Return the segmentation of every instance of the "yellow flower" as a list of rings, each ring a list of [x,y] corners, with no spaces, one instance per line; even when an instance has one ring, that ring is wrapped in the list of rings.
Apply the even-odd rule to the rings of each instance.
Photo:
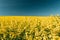
[[[6,37],[8,37],[8,40],[9,38],[13,39],[13,38],[18,40],[21,40],[21,39],[24,40],[25,39],[25,40],[41,40],[42,38],[43,40],[47,40],[48,39],[48,37],[51,38],[51,40],[60,40],[60,37],[59,37],[60,35],[59,35],[60,33],[58,34],[58,32],[60,32],[60,18],[58,16],[0,16],[0,34],[3,34],[3,37],[0,35],[1,38],[1,40],[7,39]],[[50,29],[45,31],[46,28],[49,29]],[[10,34],[7,36],[7,34]],[[50,31],[49,31],[50,30]],[[47,31],[47,32],[46,31]],[[49,31],[49,32],[48,31]],[[58,36],[57,35],[58,35]],[[8,36],[9,36],[9,37]],[[23,38],[24,37],[24,38]],[[52,37],[52,38],[51,37]]]

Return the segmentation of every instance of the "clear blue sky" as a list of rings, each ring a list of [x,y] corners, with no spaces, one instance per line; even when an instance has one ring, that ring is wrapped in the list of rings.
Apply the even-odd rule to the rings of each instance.
[[[37,16],[43,16],[53,14],[53,15],[58,14],[60,14],[60,0],[0,0],[0,15],[10,15],[8,16],[13,15],[19,15],[24,16],[28,15],[29,17],[29,15],[34,16],[32,15]]]

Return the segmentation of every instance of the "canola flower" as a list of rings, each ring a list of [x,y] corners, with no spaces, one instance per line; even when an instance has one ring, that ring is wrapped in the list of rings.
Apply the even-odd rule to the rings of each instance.
[[[0,16],[0,40],[60,40],[60,17],[58,16]]]

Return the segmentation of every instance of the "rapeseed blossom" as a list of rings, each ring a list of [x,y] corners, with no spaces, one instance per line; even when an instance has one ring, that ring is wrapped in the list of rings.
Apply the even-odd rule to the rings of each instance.
[[[60,17],[58,16],[0,16],[0,40],[60,40]]]

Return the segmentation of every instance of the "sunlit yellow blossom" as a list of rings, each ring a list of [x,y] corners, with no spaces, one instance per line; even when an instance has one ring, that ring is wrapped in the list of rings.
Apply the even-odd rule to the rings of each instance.
[[[58,16],[0,16],[0,40],[60,40],[60,17]]]

